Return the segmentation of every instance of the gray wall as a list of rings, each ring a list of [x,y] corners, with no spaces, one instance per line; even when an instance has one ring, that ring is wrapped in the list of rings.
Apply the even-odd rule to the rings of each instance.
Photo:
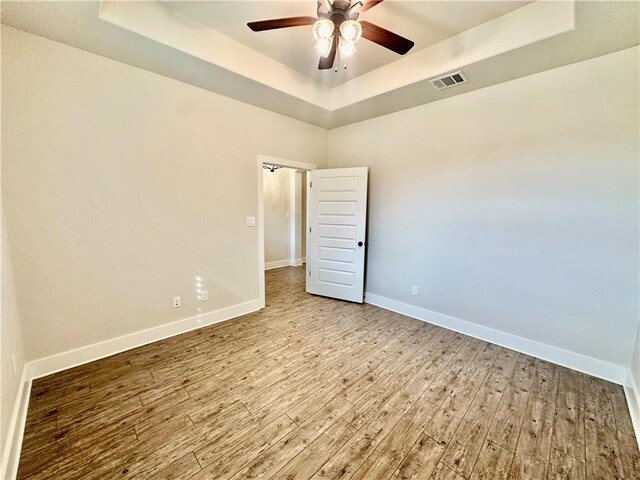
[[[639,114],[638,47],[329,131],[329,167],[370,166],[368,269],[366,291],[629,368],[638,319],[638,202]],[[411,285],[419,286],[419,296],[410,295]]]

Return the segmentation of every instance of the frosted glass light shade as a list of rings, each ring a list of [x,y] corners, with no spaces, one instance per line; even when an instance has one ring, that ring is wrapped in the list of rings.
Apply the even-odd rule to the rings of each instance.
[[[341,37],[345,39],[345,40],[354,44],[361,38],[362,34],[362,26],[357,21],[351,20],[347,20],[340,25],[340,29]]]
[[[327,57],[331,50],[333,40],[332,36],[328,38],[321,38],[317,39],[314,47],[316,52],[323,57]]]
[[[329,39],[333,35],[335,27],[334,23],[328,19],[321,19],[316,22],[313,26],[313,35],[316,40],[323,39]]]
[[[356,52],[356,48],[355,43],[348,41],[341,37],[339,40],[339,46],[338,46],[341,58],[344,59],[352,55]]]

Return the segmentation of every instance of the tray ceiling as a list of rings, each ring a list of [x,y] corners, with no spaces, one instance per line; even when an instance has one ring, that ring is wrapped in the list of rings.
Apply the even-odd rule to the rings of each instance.
[[[359,41],[357,53],[349,59],[346,70],[343,62],[337,61],[338,71],[331,70],[319,71],[317,67],[319,57],[313,51],[313,39],[310,27],[299,27],[263,32],[253,32],[245,25],[249,21],[296,16],[316,16],[316,0],[283,1],[167,1],[163,3],[195,20],[328,86],[335,86],[400,59],[399,55],[365,40]],[[379,25],[414,41],[415,45],[409,55],[445,39],[522,7],[531,1],[386,1],[363,14],[360,18]]]
[[[417,46],[406,56],[398,56],[366,41],[359,42],[359,51],[347,70],[318,72],[309,29],[301,27],[275,32],[251,33],[245,22],[277,17],[313,14],[315,2],[311,0],[292,1],[181,2],[104,0],[100,1],[12,1],[2,0],[2,23],[38,35],[325,128],[331,128],[394,112],[638,45],[640,41],[640,10],[635,2],[540,0],[531,2],[493,1],[401,1],[389,0],[365,13],[362,18],[397,32],[415,41]],[[459,70],[463,71],[469,82],[443,90],[434,89],[428,80]]]

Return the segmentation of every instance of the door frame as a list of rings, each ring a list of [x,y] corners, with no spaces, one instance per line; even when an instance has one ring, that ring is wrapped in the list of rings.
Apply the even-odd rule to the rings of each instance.
[[[264,238],[265,234],[264,223],[264,197],[263,168],[263,164],[274,165],[300,170],[308,171],[317,169],[317,165],[313,164],[274,157],[259,154],[257,157],[258,195],[258,212],[257,216],[258,238],[258,275],[259,301],[261,309],[265,307],[265,243]],[[309,208],[307,203],[307,212],[303,212],[306,216]],[[307,183],[304,188],[308,187],[308,178]],[[304,237],[308,240],[308,235]]]

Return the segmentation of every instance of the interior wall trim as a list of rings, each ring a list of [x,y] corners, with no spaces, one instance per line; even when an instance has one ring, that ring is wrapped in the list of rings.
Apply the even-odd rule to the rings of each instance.
[[[386,309],[432,324],[467,335],[547,361],[585,373],[624,386],[627,381],[627,369],[622,366],[594,358],[498,330],[436,312],[371,293],[365,291],[365,302]]]
[[[300,266],[305,262],[301,257],[297,259],[286,259],[277,261],[267,262],[265,264],[265,270],[269,270],[279,268],[291,266]]]
[[[629,368],[626,385],[624,387],[625,394],[627,401],[633,426],[636,438],[637,439],[639,448],[640,448],[640,390],[634,379],[630,369]]]
[[[47,357],[31,361],[27,365],[27,379],[35,379],[84,364],[151,343],[251,313],[260,309],[258,298],[250,301],[162,325],[145,330],[129,334]]]
[[[265,262],[265,270],[269,270],[284,267],[292,266],[293,264],[292,260],[290,259],[283,259],[285,260],[281,260],[269,262]]]
[[[24,365],[22,371],[21,378],[11,414],[9,426],[3,447],[0,468],[0,478],[10,480],[16,479],[25,426],[31,389],[31,380],[27,378],[28,373],[27,366]]]

